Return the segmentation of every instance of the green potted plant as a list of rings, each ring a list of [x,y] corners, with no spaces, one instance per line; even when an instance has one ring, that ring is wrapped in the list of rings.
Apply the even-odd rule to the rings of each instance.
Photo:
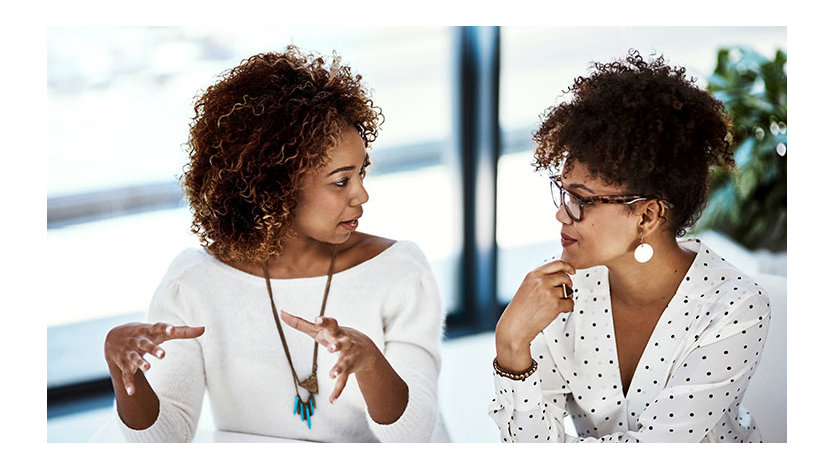
[[[709,201],[699,222],[695,228],[695,233],[710,230],[722,233],[749,250],[785,251],[787,246],[787,113],[786,53],[779,49],[772,61],[750,49],[737,47],[719,50],[715,70],[708,83],[707,90],[723,103],[732,116],[733,126],[734,157],[737,164],[736,171],[716,170],[711,174]]]

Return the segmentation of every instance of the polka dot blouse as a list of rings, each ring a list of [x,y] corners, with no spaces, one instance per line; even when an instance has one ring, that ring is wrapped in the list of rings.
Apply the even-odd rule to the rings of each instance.
[[[752,280],[697,240],[686,240],[680,245],[697,253],[695,260],[655,327],[637,366],[627,393],[623,395],[611,311],[607,270],[604,266],[578,270],[574,277],[574,310],[558,316],[531,344],[532,355],[539,365],[538,370],[525,380],[516,381],[494,374],[496,393],[488,412],[497,424],[504,442],[761,442],[761,436],[751,415],[742,405],[745,390],[759,362],[770,320],[770,307],[768,295]],[[566,435],[563,422],[569,412],[579,436]]]

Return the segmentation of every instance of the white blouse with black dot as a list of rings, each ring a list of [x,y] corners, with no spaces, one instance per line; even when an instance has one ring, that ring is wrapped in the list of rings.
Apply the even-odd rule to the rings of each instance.
[[[770,305],[767,293],[752,280],[700,242],[694,239],[681,242],[681,246],[697,252],[695,260],[655,327],[636,368],[627,394],[623,395],[611,311],[607,270],[604,266],[580,270],[573,276],[575,305],[573,311],[558,316],[531,344],[531,353],[539,365],[538,370],[525,380],[516,381],[494,374],[496,393],[488,412],[499,427],[503,442],[761,442],[761,436],[751,415],[741,404],[747,386],[758,364],[770,321]],[[563,421],[569,412],[579,436],[565,435]]]

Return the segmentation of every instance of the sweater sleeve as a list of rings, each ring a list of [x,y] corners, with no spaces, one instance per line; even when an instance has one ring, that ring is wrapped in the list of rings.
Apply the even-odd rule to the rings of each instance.
[[[493,418],[499,426],[503,440],[509,442],[602,442],[606,443],[649,442],[698,442],[711,439],[711,434],[721,416],[732,406],[738,406],[758,363],[770,321],[770,306],[767,293],[752,291],[730,308],[716,327],[704,332],[672,372],[667,384],[642,413],[637,423],[637,429],[596,437],[577,438],[566,434],[561,423],[566,413],[564,409],[565,398],[554,386],[564,382],[556,369],[549,370],[553,359],[524,381],[514,381],[500,377],[496,378],[496,399],[491,407]]]
[[[194,436],[201,409],[205,386],[205,377],[203,356],[199,339],[173,340],[165,342],[161,346],[166,352],[165,359],[157,359],[151,355],[146,355],[146,359],[152,366],[146,373],[146,377],[159,399],[159,413],[155,422],[148,429],[136,430],[126,426],[121,419],[117,419],[122,433],[128,442],[190,442]],[[204,326],[195,323],[190,313],[186,296],[180,283],[163,281],[156,291],[152,299],[147,318],[148,323],[164,322],[177,326]]]
[[[440,366],[440,351],[444,321],[444,314],[438,286],[423,253],[419,251],[417,276],[411,276],[402,282],[398,288],[391,292],[383,314],[384,346],[383,354],[396,372],[408,386],[408,403],[403,413],[396,422],[385,425],[376,423],[366,411],[366,418],[373,433],[382,442],[428,442],[432,436],[438,414],[437,384]]]

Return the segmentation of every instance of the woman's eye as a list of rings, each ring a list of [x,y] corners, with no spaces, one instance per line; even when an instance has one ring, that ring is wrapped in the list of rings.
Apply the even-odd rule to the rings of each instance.
[[[341,180],[340,180],[335,183],[334,184],[339,187],[345,187],[349,181],[349,178],[345,178]]]

